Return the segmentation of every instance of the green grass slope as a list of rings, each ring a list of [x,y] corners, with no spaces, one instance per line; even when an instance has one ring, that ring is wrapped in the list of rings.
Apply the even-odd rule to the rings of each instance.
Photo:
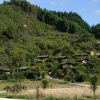
[[[55,77],[66,79],[70,81],[87,81],[90,74],[94,74],[97,73],[99,77],[100,74],[99,69],[100,62],[100,58],[98,57],[94,57],[88,56],[87,59],[87,63],[85,64],[80,63],[76,61],[76,59],[72,56],[77,53],[86,53],[95,50],[99,51],[100,49],[100,40],[95,38],[95,36],[91,33],[91,29],[89,25],[78,15],[75,13],[66,13],[50,11],[44,9],[44,10],[41,9],[36,6],[32,5],[25,0],[21,0],[21,4],[20,2],[17,2],[20,0],[14,0],[12,1],[18,1],[16,2],[12,4],[9,2],[0,5],[0,65],[3,66],[8,66],[12,68],[13,69],[16,67],[26,66],[30,66],[33,65],[36,60],[37,55],[46,55],[55,56],[59,55],[66,56],[68,61],[75,65],[75,69],[74,70],[65,68],[65,70],[64,70],[59,67],[61,63],[55,60],[45,64],[35,66],[34,70],[29,70],[25,72],[30,76],[33,75],[33,78],[38,79],[40,79],[44,71],[46,74],[50,71],[51,71]],[[96,31],[99,35],[98,27],[92,27],[92,30]],[[26,9],[26,4],[28,8],[29,7],[30,8]],[[31,75],[29,74],[27,73],[31,73]]]
[[[11,59],[16,57],[16,59],[20,57],[21,58],[23,62],[22,62],[23,64],[27,62],[26,61],[31,63],[34,62],[34,57],[41,54],[58,55],[65,55],[69,56],[75,53],[80,52],[84,52],[95,49],[99,49],[99,47],[94,45],[98,45],[97,41],[92,34],[86,33],[88,34],[72,34],[65,32],[61,32],[56,29],[54,25],[52,26],[38,20],[34,14],[31,14],[27,13],[20,9],[15,6],[12,6],[7,4],[3,4],[1,5],[0,6],[0,55],[2,60],[1,60],[0,64],[7,63],[4,61],[8,61],[10,57]]]

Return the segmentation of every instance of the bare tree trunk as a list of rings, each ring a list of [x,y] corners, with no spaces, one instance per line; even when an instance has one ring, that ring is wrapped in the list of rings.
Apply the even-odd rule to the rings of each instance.
[[[96,100],[95,91],[93,91],[94,95],[94,100]]]
[[[39,86],[37,86],[36,91],[36,99],[39,100],[40,96],[39,90]]]

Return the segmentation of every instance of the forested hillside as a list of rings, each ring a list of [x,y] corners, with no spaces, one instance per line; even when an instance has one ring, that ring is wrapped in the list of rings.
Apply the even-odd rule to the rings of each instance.
[[[90,27],[77,13],[73,12],[67,13],[68,12],[63,12],[49,11],[45,9],[42,9],[36,6],[31,4],[25,0],[10,0],[10,2],[4,2],[4,3],[0,5],[0,65],[3,66],[8,66],[12,68],[14,68],[24,66],[30,66],[35,63],[37,55],[49,55],[53,57],[56,56],[67,56],[68,60],[74,62],[72,63],[76,63],[74,58],[73,57],[74,54],[81,53],[85,53],[89,52],[93,50],[98,51],[100,50],[100,26],[99,24],[95,26]],[[62,77],[64,74],[58,67],[57,64],[59,64],[56,60],[55,62],[48,64],[47,67],[51,67],[52,70],[53,68],[53,72]],[[73,73],[75,74],[80,73],[84,76],[88,73],[86,68],[82,66],[84,66],[84,65],[78,63],[76,65],[79,69],[76,73],[71,71],[68,74]],[[89,55],[88,60],[93,60],[94,65],[92,66],[91,64],[86,66],[91,66],[94,68],[96,65],[98,71],[98,65],[100,58],[96,57],[92,59]],[[57,73],[57,70],[55,69],[59,69]],[[82,67],[79,67],[77,66],[81,66]]]

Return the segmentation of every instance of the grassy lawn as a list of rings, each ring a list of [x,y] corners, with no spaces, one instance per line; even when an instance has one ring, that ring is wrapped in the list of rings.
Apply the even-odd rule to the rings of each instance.
[[[23,98],[31,100],[35,100],[36,98],[36,88],[38,85],[40,89],[39,90],[41,99],[39,100],[46,100],[43,98],[51,96],[52,97],[61,98],[63,97],[68,98],[72,97],[71,98],[75,98],[75,96],[77,96],[82,99],[80,99],[78,100],[84,100],[84,99],[88,100],[93,100],[91,99],[93,94],[92,95],[92,90],[88,87],[83,87],[69,84],[59,81],[53,79],[49,79],[49,85],[47,89],[45,90],[42,89],[41,85],[41,81],[24,80],[22,80],[22,84],[26,86],[27,88],[27,89],[22,91],[18,93],[14,93],[0,94],[0,97],[18,98]],[[0,80],[0,90],[4,90],[2,89],[6,86],[10,86],[14,84],[14,82],[8,81]],[[97,98],[99,98],[100,100],[100,89],[97,89]],[[89,84],[86,82],[84,83],[78,83],[81,84],[87,84],[85,83]],[[45,99],[48,100],[53,100],[51,99]],[[68,100],[66,99],[60,99],[63,100]],[[55,100],[57,99],[52,99]],[[71,99],[67,99],[70,100],[71,100]],[[81,98],[85,98],[83,99]],[[60,100],[59,98],[58,100]],[[72,99],[73,100],[75,99]]]
[[[37,81],[27,80],[22,80],[21,84],[24,85],[29,89],[35,89],[38,85],[41,89],[41,81]],[[60,82],[56,80],[51,79],[47,80],[49,81],[49,85],[48,88],[55,88],[60,87],[58,88],[63,88],[68,86],[68,83],[67,86],[64,82]],[[4,80],[0,80],[0,90],[3,90],[6,86],[10,86],[14,84],[15,82],[8,81]],[[56,87],[55,85],[56,83]]]
[[[7,94],[5,93],[0,93],[0,99],[2,97],[6,97]]]

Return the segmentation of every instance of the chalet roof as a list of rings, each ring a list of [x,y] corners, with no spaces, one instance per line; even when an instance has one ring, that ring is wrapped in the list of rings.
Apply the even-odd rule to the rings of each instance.
[[[77,59],[77,61],[83,61],[87,59],[85,59]]]
[[[87,56],[89,54],[85,53],[79,53],[75,54],[75,56]]]
[[[68,57],[65,56],[59,56],[55,57],[55,59],[63,59]]]
[[[50,56],[48,55],[40,55],[42,56],[37,56],[37,58],[46,58]]]
[[[19,68],[17,69],[19,70],[24,70],[28,68],[28,66],[23,66]]]
[[[23,66],[19,68],[17,69],[19,70],[25,70],[29,68],[29,66]],[[30,66],[32,68],[35,66]]]
[[[86,59],[88,57],[84,56],[77,56],[74,58],[79,59]]]
[[[45,60],[37,60],[36,63],[41,62],[47,61]]]
[[[89,51],[92,52],[100,53],[100,51],[97,51],[93,50],[95,51]]]
[[[12,70],[8,67],[6,66],[0,66],[0,70],[3,71],[8,72]]]

